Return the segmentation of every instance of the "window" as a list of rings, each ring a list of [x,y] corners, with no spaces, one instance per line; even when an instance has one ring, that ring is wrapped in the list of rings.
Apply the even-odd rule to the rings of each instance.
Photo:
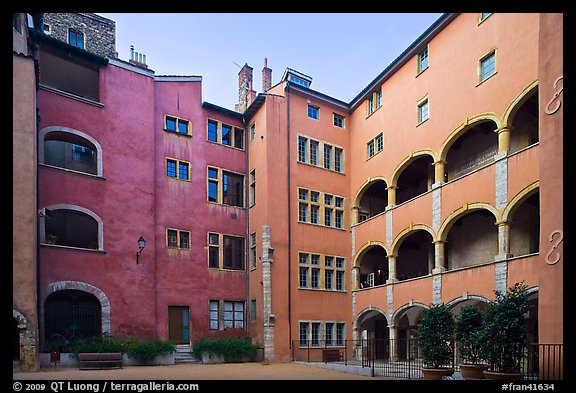
[[[344,281],[345,268],[344,264],[345,258],[327,255],[304,252],[299,252],[298,256],[299,268],[299,287],[302,289],[311,289],[333,291],[344,291]]]
[[[341,322],[325,321],[299,321],[299,346],[302,347],[308,347],[306,346],[316,347],[324,345],[329,346],[345,346],[345,323]],[[324,341],[322,344],[322,330],[324,330]]]
[[[376,153],[377,153],[383,150],[383,134],[381,133],[375,137],[375,147]]]
[[[210,120],[208,120],[208,140],[214,142],[218,142],[218,123],[214,121]]]
[[[324,168],[327,169],[331,169],[332,167],[332,146],[325,144],[324,145]]]
[[[218,330],[219,328],[219,301],[215,300],[210,300],[209,305],[209,316],[210,320],[209,325],[210,330]]]
[[[222,124],[222,141],[221,143],[225,145],[231,146],[231,139],[232,127],[224,124]]]
[[[166,173],[168,177],[176,178],[182,180],[190,180],[189,175],[189,164],[188,162],[172,159],[167,158],[166,161],[167,172]]]
[[[244,130],[239,128],[234,127],[234,147],[239,149],[243,149],[244,143]]]
[[[317,322],[313,322],[311,325],[311,345],[314,346],[319,346],[320,344],[320,333],[321,323]]]
[[[255,194],[256,188],[256,173],[255,169],[250,172],[250,174],[249,203],[250,207],[251,207],[255,204],[256,200],[256,192]]]
[[[345,339],[345,323],[337,323],[336,326],[336,345],[340,346],[344,345]]]
[[[302,346],[307,346],[308,344],[308,323],[306,322],[300,322],[299,327],[299,345]]]
[[[220,235],[215,233],[208,233],[208,243],[209,259],[208,263],[210,268],[219,268],[220,262],[219,264],[220,256]]]
[[[480,60],[480,82],[482,82],[490,77],[495,74],[496,70],[495,65],[496,67],[495,60],[496,52],[492,51],[487,55]]]
[[[318,151],[319,143],[318,141],[310,140],[310,164],[316,166],[318,165]]]
[[[381,107],[382,103],[382,91],[380,90],[372,93],[366,100],[366,108],[367,116],[371,115],[374,112],[379,108]]]
[[[417,72],[420,73],[426,69],[428,68],[428,47],[425,48],[425,49],[418,54],[418,61]]]
[[[191,136],[192,132],[191,131],[191,123],[190,121],[173,116],[165,115],[164,118],[164,131],[171,132],[183,135]]]
[[[425,121],[429,118],[429,102],[427,98],[423,101],[417,106],[418,110],[418,124],[419,124]]]
[[[252,321],[256,321],[257,319],[257,312],[256,303],[256,299],[252,299],[251,302],[251,319]]]
[[[300,136],[298,138],[298,161],[306,163],[307,161],[307,157],[306,153],[307,151],[307,138]]]
[[[319,107],[308,104],[308,117],[313,119],[318,120],[319,118]]]
[[[73,334],[75,338],[88,339],[102,337],[102,306],[99,299],[95,295],[81,290],[69,289],[64,289],[53,292],[47,297],[44,304],[44,319],[45,333],[47,338],[56,335],[68,338]]]
[[[208,180],[208,201],[233,206],[243,207],[244,205],[243,201],[244,195],[243,187],[244,185],[244,176],[239,174],[225,171],[219,168],[212,167],[208,167],[207,182]]]
[[[83,33],[76,30],[70,29],[69,28],[68,36],[68,40],[70,45],[83,49],[84,49],[84,37]]]
[[[228,172],[223,172],[223,198],[222,203],[227,205],[234,206],[243,207],[243,201],[244,193],[243,188],[244,180],[244,176]]]
[[[223,236],[223,269],[241,270],[245,269],[244,268],[244,238],[237,237],[231,236]]]
[[[335,127],[344,128],[344,116],[334,113],[333,116],[333,124]]]
[[[307,223],[332,227],[340,229],[344,229],[343,221],[344,217],[344,198],[339,196],[306,189],[302,188],[298,188],[299,209],[298,216],[298,221],[302,223]]]
[[[257,242],[256,237],[256,233],[251,233],[250,238],[250,244],[251,250],[250,254],[251,268],[255,268],[256,266],[257,257],[256,250],[256,244]]]
[[[251,127],[250,125],[250,140],[254,140],[255,134],[255,123],[252,123]]]
[[[374,140],[372,140],[367,143],[367,154],[368,158],[369,158],[373,157],[375,153],[374,144]]]
[[[46,134],[43,145],[44,151],[44,164],[72,170],[89,174],[98,175],[98,159],[97,148],[88,140],[74,134],[63,132],[51,132]]]
[[[210,268],[218,268],[234,270],[244,270],[244,239],[245,238],[215,233],[208,233],[208,264]]]
[[[334,171],[341,173],[343,172],[343,149],[339,148],[334,148]]]
[[[190,232],[181,230],[173,229],[166,229],[166,246],[169,248],[190,249]]]
[[[53,244],[71,247],[99,250],[99,225],[96,219],[85,213],[74,210],[57,209],[59,210],[50,210],[44,219],[45,238],[44,243],[49,242]]]
[[[342,173],[344,168],[343,161],[344,152],[342,148],[333,146],[325,142],[312,139],[305,136],[299,135],[297,148],[298,154],[298,162],[308,164],[325,169],[337,172]]]
[[[244,329],[244,302],[233,301],[224,301],[223,324],[224,329],[230,328],[239,329]]]
[[[335,324],[330,322],[326,322],[325,327],[325,342],[327,346],[332,346],[334,342],[334,326]]]

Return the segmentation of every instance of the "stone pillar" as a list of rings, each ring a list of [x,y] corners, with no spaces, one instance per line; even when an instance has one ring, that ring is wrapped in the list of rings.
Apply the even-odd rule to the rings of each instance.
[[[498,135],[498,152],[499,154],[508,152],[510,148],[510,135],[511,127],[507,126],[505,126],[495,130],[495,131]]]
[[[388,255],[388,265],[389,277],[387,281],[386,279],[386,283],[391,283],[396,282],[398,281],[396,277],[396,255],[392,254]]]
[[[388,204],[387,208],[391,207],[395,205],[396,205],[396,191],[397,187],[392,185],[391,185],[387,187],[388,195]]]
[[[359,207],[354,206],[353,208],[352,206],[350,219],[351,221],[351,225],[355,225],[359,223]]]
[[[394,362],[395,361],[397,360],[397,348],[398,344],[397,335],[397,328],[394,326],[389,326],[389,337],[390,343],[389,347],[390,351],[389,355],[390,357],[390,361]]]
[[[442,160],[439,160],[433,163],[434,167],[434,185],[438,185],[444,183],[445,175],[445,167],[446,161]]]
[[[273,249],[271,246],[271,242],[270,227],[267,225],[263,225],[262,230],[262,274],[263,296],[263,316],[264,338],[264,355],[266,360],[274,360],[274,336],[275,316],[272,312],[272,299],[271,264],[273,261]]]
[[[358,290],[360,287],[360,267],[358,266],[354,266],[353,268],[352,266],[351,277],[351,286],[352,290]]]
[[[264,67],[262,70],[262,91],[265,92],[271,88],[272,84],[272,69],[268,68],[267,63],[267,58],[265,58],[264,61]]]
[[[431,273],[435,274],[440,273],[446,271],[445,262],[445,240],[438,240],[434,242],[434,248],[435,252],[434,259],[434,268]]]
[[[496,261],[507,259],[511,257],[510,250],[510,224],[507,222],[497,222],[498,228],[498,253],[495,258]]]

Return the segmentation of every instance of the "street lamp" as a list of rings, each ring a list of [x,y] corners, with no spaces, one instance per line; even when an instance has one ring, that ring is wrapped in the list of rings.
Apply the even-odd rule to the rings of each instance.
[[[144,236],[140,236],[137,242],[138,242],[138,246],[139,250],[136,254],[136,259],[137,265],[139,262],[139,256],[140,254],[143,250],[145,246],[146,242],[146,240],[142,237]]]

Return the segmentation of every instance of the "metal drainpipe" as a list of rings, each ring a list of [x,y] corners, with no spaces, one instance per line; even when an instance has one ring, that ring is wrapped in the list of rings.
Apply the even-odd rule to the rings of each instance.
[[[249,337],[252,329],[250,329],[251,323],[251,317],[253,310],[251,309],[252,305],[250,298],[249,285],[250,270],[251,266],[248,266],[250,253],[249,252],[251,243],[250,243],[249,220],[249,210],[250,206],[249,193],[250,181],[249,174],[250,176],[248,142],[249,141],[247,125],[245,116],[243,114],[242,119],[244,128],[245,144],[245,176],[246,181],[245,194],[246,207],[245,214],[245,230],[246,234],[245,241],[245,261],[247,262],[245,267],[246,277],[245,283],[246,285],[246,305],[245,310],[250,310],[250,314],[245,316],[246,324],[246,332]]]
[[[290,126],[290,82],[286,81],[287,110],[287,204],[288,242],[288,264],[287,262],[288,270],[288,303],[287,305],[288,311],[289,346],[292,346],[291,314],[291,205],[290,201],[291,189],[291,155]]]

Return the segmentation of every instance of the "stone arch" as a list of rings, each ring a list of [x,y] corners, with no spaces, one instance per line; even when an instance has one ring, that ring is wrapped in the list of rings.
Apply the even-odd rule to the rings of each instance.
[[[400,162],[394,170],[390,180],[390,186],[397,186],[398,179],[404,170],[414,161],[422,156],[426,155],[431,157],[434,162],[438,161],[438,155],[435,151],[428,149],[424,149],[412,152]]]
[[[468,294],[466,293],[445,303],[448,307],[452,309],[454,307],[463,302],[470,301],[474,301],[489,304],[490,300],[484,296],[480,295]]]
[[[468,119],[453,130],[443,143],[441,149],[440,148],[439,160],[445,162],[449,151],[451,146],[467,131],[472,128],[476,125],[486,122],[493,121],[496,125],[496,129],[500,129],[502,125],[502,121],[498,115],[494,113],[490,112],[488,113],[484,113]]]
[[[103,177],[102,152],[104,151],[98,141],[89,135],[82,131],[67,127],[61,126],[48,126],[39,131],[38,136],[38,163],[44,163],[45,157],[44,146],[44,142],[47,136],[51,133],[64,133],[71,134],[87,141],[95,147],[97,154],[97,176]]]
[[[44,303],[47,297],[55,292],[63,290],[79,290],[93,295],[100,301],[101,307],[102,329],[102,333],[106,335],[111,334],[111,307],[110,302],[107,296],[100,288],[84,282],[78,281],[69,280],[65,281],[59,281],[48,284],[45,288],[43,296],[43,301]],[[40,321],[44,321],[44,306],[41,310],[42,313]]]
[[[352,267],[358,267],[360,266],[359,262],[367,251],[371,248],[375,246],[379,246],[383,248],[386,252],[388,254],[390,253],[386,244],[380,241],[369,241],[369,242],[365,244],[357,251],[355,256],[354,257],[353,263]]]
[[[503,126],[507,127],[511,127],[515,115],[518,110],[526,100],[530,98],[532,94],[538,87],[538,80],[535,80],[526,86],[512,101],[504,113],[502,123]]]
[[[515,211],[522,203],[525,199],[531,196],[535,193],[539,191],[539,179],[523,189],[514,196],[506,205],[502,212],[502,216],[501,220],[504,222],[509,222]]]
[[[391,322],[391,318],[384,311],[377,307],[372,306],[368,306],[359,312],[357,316],[354,321],[354,329],[358,330],[365,317],[371,312],[378,313],[385,317],[388,324],[390,327]]]
[[[431,235],[433,241],[437,240],[437,234],[432,228],[425,224],[412,224],[400,232],[395,238],[392,242],[390,246],[392,256],[393,255],[397,255],[399,248],[402,243],[402,241],[406,239],[411,234],[416,231],[423,230],[427,232]]]
[[[104,249],[104,231],[103,220],[93,211],[83,207],[77,205],[69,204],[55,204],[47,206],[43,208],[50,210],[70,210],[79,212],[88,215],[96,221],[98,225],[98,250],[103,251]],[[39,234],[41,242],[46,243],[46,238],[44,220],[42,216]]]
[[[382,176],[374,176],[376,177],[371,177],[369,178],[361,185],[356,193],[354,198],[352,207],[355,208],[359,208],[361,199],[365,192],[369,189],[371,185],[378,181],[384,181],[388,187],[390,184],[386,178]]]
[[[476,203],[466,203],[461,207],[450,214],[443,222],[438,230],[437,240],[442,241],[446,241],[447,237],[452,225],[460,218],[465,215],[473,211],[483,209],[488,211],[494,215],[496,223],[501,222],[501,213],[495,208],[491,205],[486,203],[478,202]]]
[[[413,307],[420,307],[424,309],[425,310],[430,308],[430,306],[423,303],[411,300],[411,301],[400,306],[396,309],[390,317],[391,324],[395,327],[397,323],[400,316],[401,317],[404,312]]]

